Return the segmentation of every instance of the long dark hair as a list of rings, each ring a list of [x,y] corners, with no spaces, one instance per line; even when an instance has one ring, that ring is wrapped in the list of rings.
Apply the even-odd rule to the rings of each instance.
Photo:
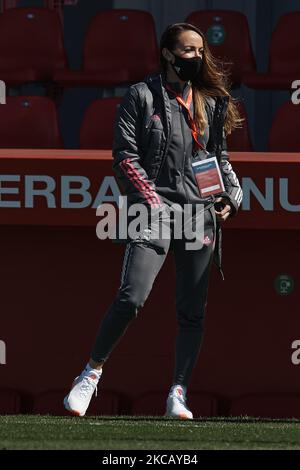
[[[160,63],[162,72],[167,74],[168,62],[164,57],[162,53],[163,48],[167,48],[171,52],[175,49],[179,37],[182,32],[191,30],[200,35],[203,41],[203,62],[201,76],[193,81],[193,86],[195,106],[195,119],[198,125],[201,134],[203,134],[207,123],[205,116],[205,97],[214,96],[229,96],[229,103],[224,126],[226,134],[230,134],[234,128],[240,127],[243,120],[240,116],[234,100],[228,91],[229,87],[228,71],[226,71],[222,62],[213,57],[209,49],[207,41],[203,32],[194,25],[186,23],[176,23],[168,26],[162,35],[160,43]]]

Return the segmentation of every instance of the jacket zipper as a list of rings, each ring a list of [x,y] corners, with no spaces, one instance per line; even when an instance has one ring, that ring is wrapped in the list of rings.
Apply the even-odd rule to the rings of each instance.
[[[188,196],[186,186],[184,179],[184,175],[186,156],[186,144],[184,131],[183,120],[182,108],[180,104],[179,106],[180,118],[182,134],[183,138],[183,145],[184,149],[183,160],[183,165],[181,171],[181,177],[183,186],[185,191],[187,202],[188,203],[190,202]]]
[[[155,178],[155,182],[158,181],[159,177],[161,172],[167,155],[171,141],[171,126],[169,122],[166,108],[165,99],[163,96],[164,103],[163,104],[163,109],[167,127],[166,139],[166,143],[164,149],[160,165],[158,172]]]

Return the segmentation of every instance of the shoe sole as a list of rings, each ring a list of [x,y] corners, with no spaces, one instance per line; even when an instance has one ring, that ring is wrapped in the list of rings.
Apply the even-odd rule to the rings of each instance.
[[[183,413],[182,413],[178,415],[174,415],[168,414],[167,413],[163,416],[166,418],[176,419],[185,420],[193,420],[193,417],[189,417],[189,416]]]
[[[194,418],[187,416],[189,415],[187,415],[183,413],[182,412],[179,416],[180,419],[183,420],[191,420]]]

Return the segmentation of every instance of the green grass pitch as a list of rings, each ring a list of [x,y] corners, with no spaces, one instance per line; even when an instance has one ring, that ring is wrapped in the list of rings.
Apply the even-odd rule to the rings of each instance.
[[[69,449],[76,450],[97,450],[102,449],[123,450],[204,450],[249,449],[253,450],[272,449],[300,449],[300,420],[262,420],[251,418],[224,418],[196,419],[192,421],[180,421],[163,418],[139,417],[105,417],[101,416],[79,418],[31,415],[18,415],[16,416],[0,416],[0,449],[49,450]]]

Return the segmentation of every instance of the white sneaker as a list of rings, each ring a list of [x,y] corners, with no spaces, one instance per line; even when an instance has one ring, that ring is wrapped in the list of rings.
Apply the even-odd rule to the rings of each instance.
[[[171,389],[167,399],[167,407],[165,416],[187,420],[189,419],[193,419],[193,414],[189,409],[186,404],[186,392],[185,387],[178,385],[174,385]]]
[[[64,407],[71,413],[78,416],[84,416],[89,405],[94,392],[97,397],[97,385],[100,378],[102,374],[102,370],[95,372],[93,370],[89,371],[84,370],[80,375],[81,376],[76,377],[72,385],[72,388],[68,395],[64,399]]]

